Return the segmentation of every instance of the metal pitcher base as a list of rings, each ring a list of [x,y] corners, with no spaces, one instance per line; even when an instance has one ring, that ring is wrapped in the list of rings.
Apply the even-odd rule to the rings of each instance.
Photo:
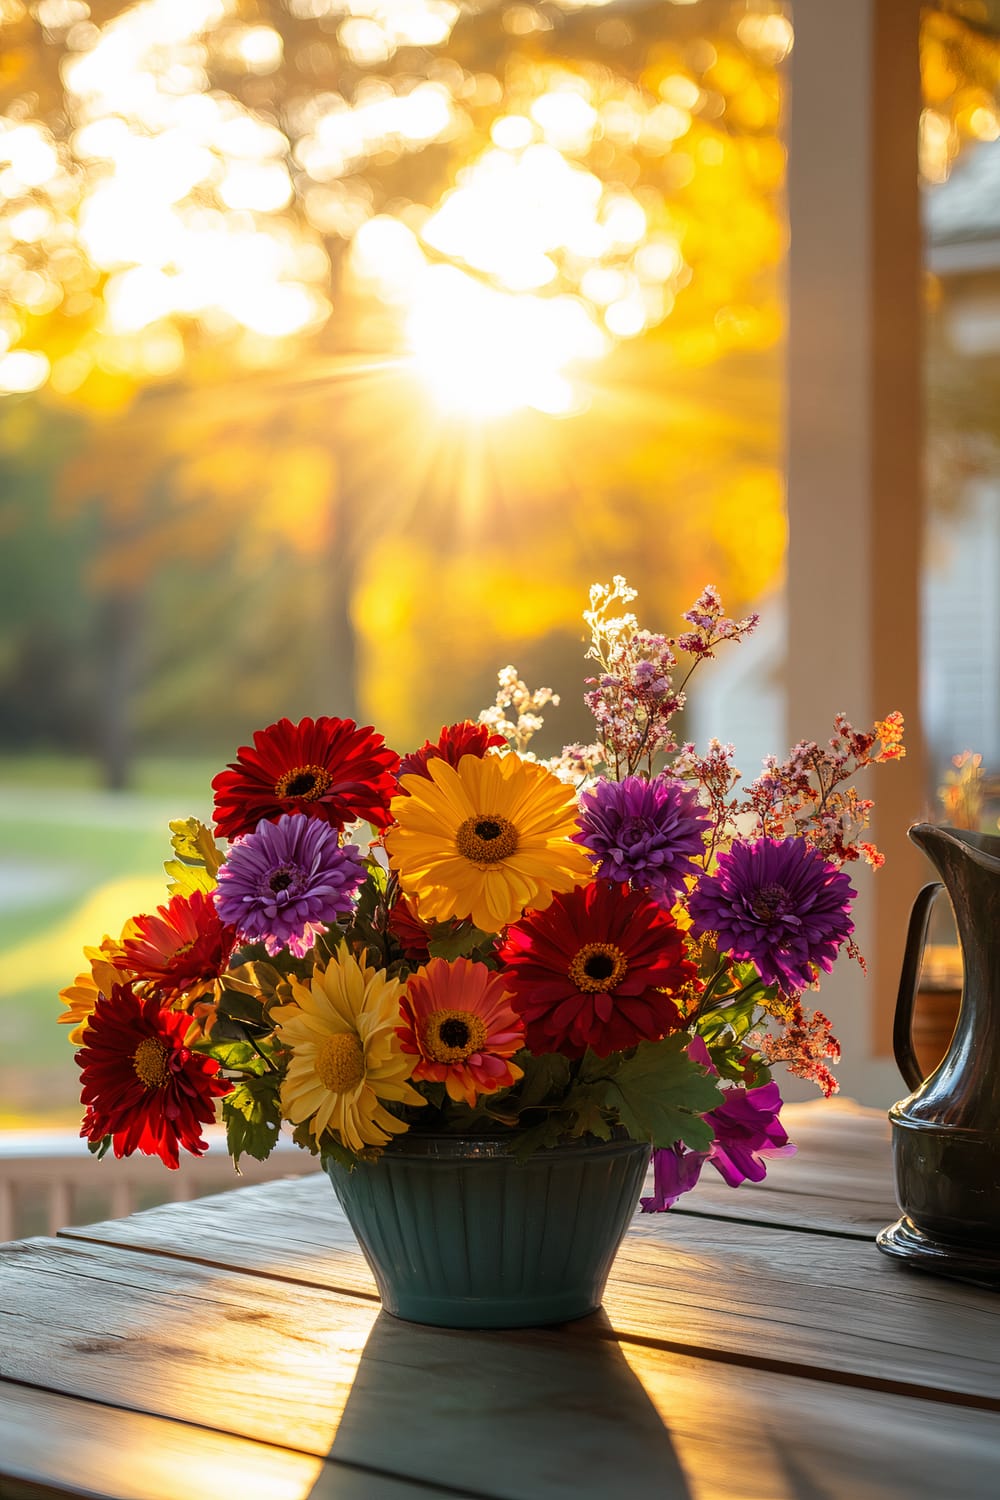
[[[981,1246],[971,1247],[935,1240],[919,1229],[905,1214],[894,1224],[879,1232],[875,1243],[883,1253],[915,1269],[950,1278],[990,1290],[1000,1290],[1000,1250],[992,1250]]]

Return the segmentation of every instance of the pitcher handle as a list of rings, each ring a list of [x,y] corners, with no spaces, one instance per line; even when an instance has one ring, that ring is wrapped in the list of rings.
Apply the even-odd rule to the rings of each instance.
[[[893,1033],[893,1051],[898,1068],[907,1086],[912,1090],[918,1089],[924,1080],[923,1072],[917,1059],[912,1040],[912,1022],[923,949],[931,910],[936,896],[944,888],[940,882],[933,882],[924,886],[918,893],[913,904],[908,927],[896,1004]]]

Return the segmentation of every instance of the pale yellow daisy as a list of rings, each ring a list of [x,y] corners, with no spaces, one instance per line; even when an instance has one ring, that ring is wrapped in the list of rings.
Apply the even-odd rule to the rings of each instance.
[[[306,1122],[318,1143],[327,1130],[352,1152],[385,1145],[393,1136],[405,1132],[407,1124],[385,1108],[383,1102],[422,1106],[426,1101],[408,1082],[415,1059],[403,1053],[395,1029],[400,1023],[401,981],[358,961],[343,943],[324,969],[316,968],[308,982],[291,980],[293,1003],[271,1010],[282,1043],[293,1053],[281,1089],[282,1114],[294,1124]]]

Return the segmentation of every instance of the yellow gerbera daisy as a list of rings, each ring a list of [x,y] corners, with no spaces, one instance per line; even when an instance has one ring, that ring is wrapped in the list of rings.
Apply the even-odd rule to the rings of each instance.
[[[426,1100],[407,1082],[415,1059],[404,1054],[394,1031],[400,1020],[401,981],[356,960],[343,943],[325,969],[315,969],[309,982],[290,981],[294,1003],[271,1010],[283,1043],[293,1052],[281,1090],[282,1114],[296,1125],[307,1120],[317,1142],[328,1129],[351,1151],[384,1146],[392,1136],[406,1131],[408,1125],[385,1109],[380,1101],[422,1105]]]
[[[593,866],[582,848],[570,840],[578,825],[575,791],[544,767],[511,754],[482,756],[464,755],[455,769],[441,757],[428,760],[425,774],[400,777],[401,794],[393,799],[391,809],[395,824],[384,838],[391,862],[404,891],[414,899],[422,920],[470,919],[482,931],[496,932],[519,918],[525,908],[543,909],[555,894],[589,881]]]

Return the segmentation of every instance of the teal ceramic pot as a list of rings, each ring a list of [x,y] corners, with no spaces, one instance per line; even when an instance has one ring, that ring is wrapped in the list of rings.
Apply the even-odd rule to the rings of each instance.
[[[599,1308],[612,1262],[635,1210],[650,1157],[650,1146],[632,1141],[573,1142],[518,1161],[508,1153],[509,1140],[409,1135],[390,1145],[376,1162],[361,1164],[351,1171],[329,1160],[325,1164],[336,1193],[374,1275],[386,1311],[405,1320],[444,1327],[483,1328],[542,1326],[582,1317]]]

